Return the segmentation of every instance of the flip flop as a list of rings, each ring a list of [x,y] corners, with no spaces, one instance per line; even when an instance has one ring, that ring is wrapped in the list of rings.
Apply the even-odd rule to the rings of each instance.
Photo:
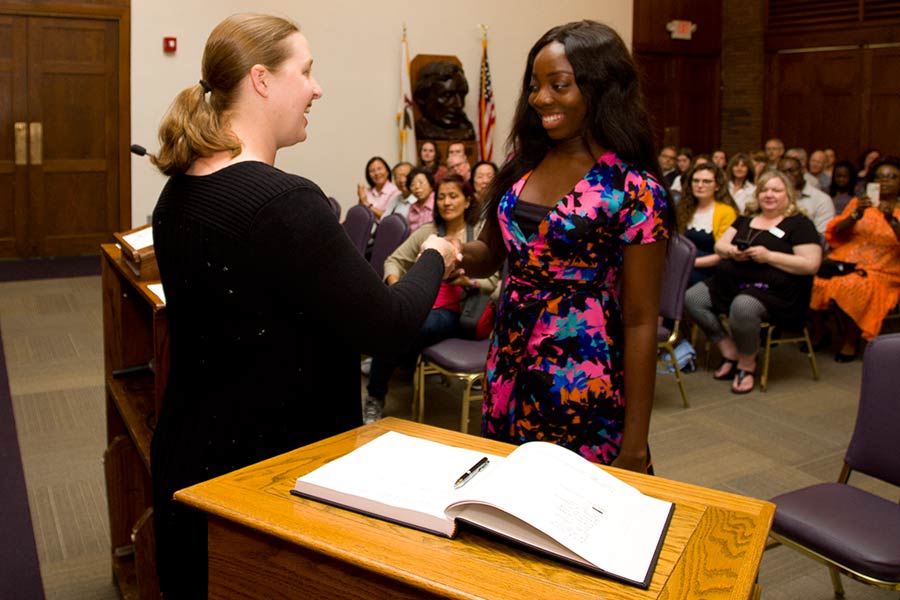
[[[745,390],[740,390],[735,387],[735,384],[740,386],[745,377],[749,376],[755,378],[755,371],[750,371],[739,369],[735,376],[735,381],[731,387],[731,393],[736,394],[746,394],[754,391],[755,387],[755,380],[753,381],[754,385],[749,388]]]
[[[722,362],[720,364],[717,368],[716,371],[722,368],[725,364],[729,364],[730,368],[724,374],[718,375],[713,374],[713,378],[717,380],[726,380],[733,379],[738,362],[737,360],[727,359],[723,358]]]

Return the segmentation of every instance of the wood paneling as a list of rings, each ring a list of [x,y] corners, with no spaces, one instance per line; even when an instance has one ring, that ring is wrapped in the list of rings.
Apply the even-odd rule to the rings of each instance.
[[[0,257],[59,256],[96,253],[100,243],[112,240],[112,233],[129,227],[131,219],[129,146],[127,138],[130,127],[128,0],[84,0],[71,2],[38,0],[29,2],[0,2],[0,209]],[[15,123],[24,123],[31,135],[27,141],[28,163],[13,164]]]
[[[781,137],[788,146],[801,146],[810,151],[817,148],[833,147],[841,157],[855,161],[862,148],[875,147],[886,153],[898,153],[900,146],[900,48],[866,48],[834,51],[775,54],[770,59],[770,82],[768,135]]]

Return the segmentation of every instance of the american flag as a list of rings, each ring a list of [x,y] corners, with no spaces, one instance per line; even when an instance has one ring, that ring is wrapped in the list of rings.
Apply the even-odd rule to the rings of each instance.
[[[493,145],[493,134],[496,117],[492,86],[487,51],[487,38],[486,33],[482,40],[483,52],[481,66],[481,72],[479,106],[478,120],[480,152],[481,160],[490,161],[492,157]]]
[[[401,44],[400,85],[400,95],[396,117],[398,125],[400,147],[399,160],[416,164],[416,142],[413,124],[413,110],[409,66],[409,50],[406,35],[406,28],[404,24],[403,36]]]

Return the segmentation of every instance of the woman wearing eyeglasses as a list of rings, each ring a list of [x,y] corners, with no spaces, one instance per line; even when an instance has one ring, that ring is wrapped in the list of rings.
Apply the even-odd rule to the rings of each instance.
[[[900,158],[890,157],[875,163],[869,171],[870,180],[879,184],[880,191],[877,203],[865,195],[852,199],[842,212],[829,223],[825,233],[828,244],[833,249],[827,258],[844,264],[842,271],[822,272],[815,278],[810,307],[816,311],[825,311],[834,306],[843,330],[840,347],[835,357],[836,362],[851,362],[857,357],[859,337],[869,340],[878,335],[884,318],[900,299],[900,209],[897,202],[900,189]],[[822,326],[824,313],[814,315],[814,345],[822,339],[824,331]]]
[[[715,253],[714,245],[738,217],[737,206],[728,191],[724,172],[712,163],[700,163],[687,173],[683,197],[676,206],[678,230],[694,243],[698,250],[690,280],[690,285],[706,279],[712,275],[716,266],[721,262],[721,257]]]

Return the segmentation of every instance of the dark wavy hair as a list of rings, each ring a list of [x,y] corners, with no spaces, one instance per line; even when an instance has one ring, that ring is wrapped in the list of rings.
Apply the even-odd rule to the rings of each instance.
[[[747,167],[748,171],[747,175],[745,179],[748,183],[753,183],[755,179],[755,172],[753,162],[751,158],[747,153],[739,152],[734,155],[729,161],[726,167],[725,173],[727,181],[731,182],[734,176],[733,173],[733,168],[742,162]]]
[[[466,179],[457,174],[453,173],[446,176],[440,180],[435,191],[435,207],[433,213],[433,219],[435,226],[439,227],[447,224],[437,208],[437,197],[442,186],[449,185],[456,185],[465,198],[471,203],[464,213],[464,219],[467,224],[474,225],[478,222],[481,213],[473,188]]]
[[[586,114],[582,135],[586,145],[592,141],[613,152],[623,161],[650,175],[665,187],[659,168],[651,123],[645,108],[636,66],[626,46],[618,34],[609,26],[593,21],[584,20],[555,27],[546,32],[534,45],[528,54],[520,93],[507,145],[511,156],[498,172],[486,194],[485,212],[487,218],[497,220],[496,210],[501,198],[516,181],[539,164],[555,144],[543,128],[539,115],[529,104],[529,94],[535,58],[541,49],[554,42],[562,43],[567,58],[574,70],[576,84],[586,104]],[[671,231],[674,214],[670,209],[667,215]]]
[[[381,156],[376,156],[369,159],[370,160],[366,163],[365,172],[365,178],[370,187],[374,187],[374,183],[369,174],[369,167],[374,163],[379,161],[383,164],[387,171],[387,180],[392,182],[392,170],[388,163]]]
[[[728,190],[727,181],[724,172],[713,163],[709,162],[699,164],[691,168],[686,175],[682,185],[682,197],[676,205],[677,223],[679,233],[684,233],[693,218],[699,203],[693,193],[692,186],[692,179],[694,174],[700,171],[708,171],[712,173],[718,189],[714,195],[714,201],[722,203],[732,207],[739,214],[739,210]]]
[[[471,169],[469,182],[474,188],[474,182],[475,174],[478,168],[485,165],[490,166],[493,170],[495,177],[499,169],[496,164],[491,161],[480,160]]]

